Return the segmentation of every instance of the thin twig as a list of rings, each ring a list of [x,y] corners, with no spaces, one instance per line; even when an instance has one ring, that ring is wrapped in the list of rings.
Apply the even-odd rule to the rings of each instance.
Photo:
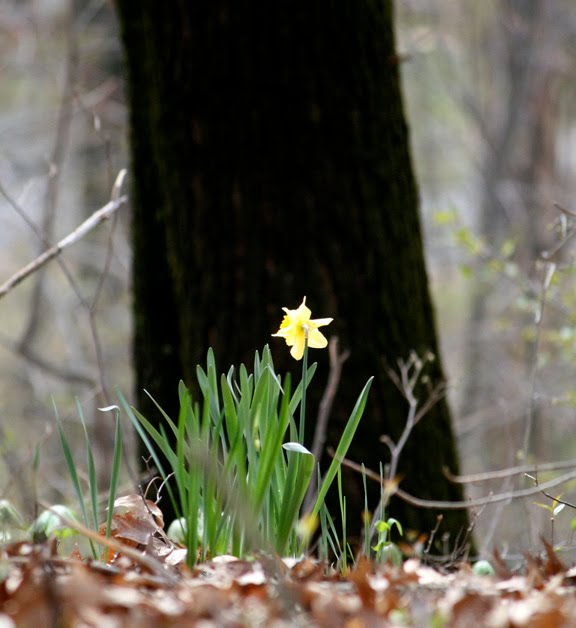
[[[490,518],[486,531],[482,534],[481,543],[481,552],[485,553],[492,546],[493,540],[500,526],[502,516],[505,508],[509,505],[513,498],[499,502],[495,507],[493,515]],[[509,477],[504,479],[497,490],[502,492],[506,492],[510,490],[512,483],[512,478]]]
[[[531,496],[541,491],[541,489],[524,489],[516,491],[512,491],[464,501],[447,502],[432,500],[426,500],[415,497],[398,488],[395,494],[402,499],[413,506],[425,508],[458,510],[478,506]],[[551,488],[576,478],[576,472],[572,472],[551,480],[543,485],[546,488]]]
[[[422,555],[426,556],[429,555],[431,550],[434,539],[436,535],[443,520],[444,516],[441,514],[439,514],[436,519],[436,525],[432,530],[425,548]]]
[[[566,208],[557,203],[554,203],[553,206],[563,213],[571,217],[572,217],[576,218],[576,211],[569,209]]]
[[[44,371],[51,376],[61,379],[67,382],[90,386],[95,386],[95,376],[88,371],[77,368],[69,368],[56,363],[51,362],[33,351],[30,347],[23,347],[13,342],[5,335],[0,332],[0,346],[20,356],[33,366],[38,368]]]
[[[543,463],[512,467],[495,471],[460,476],[454,475],[445,467],[443,471],[446,477],[452,482],[465,484],[481,482],[494,480],[516,475],[522,475],[531,472],[553,471],[572,468],[576,467],[576,459],[572,459],[567,461]]]
[[[441,400],[445,397],[448,389],[448,386],[446,382],[440,382],[432,391],[424,403],[421,407],[416,414],[415,419],[415,425]]]
[[[350,351],[346,350],[341,353],[338,352],[338,337],[335,336],[330,338],[329,349],[330,370],[327,384],[320,402],[313,443],[312,452],[318,461],[323,450],[326,438],[328,421],[341,377],[342,369],[343,365],[350,355]]]
[[[388,375],[408,403],[409,407],[405,426],[398,440],[394,442],[389,435],[383,436],[381,440],[387,445],[390,451],[390,462],[386,470],[385,483],[390,486],[397,484],[396,478],[401,454],[415,426],[445,394],[446,386],[443,381],[433,389],[424,404],[419,409],[419,402],[415,395],[415,390],[421,377],[423,370],[430,358],[427,356],[422,360],[416,353],[412,353],[407,361],[398,360],[398,372],[388,369]],[[370,526],[370,538],[373,537],[378,519],[392,493],[389,489],[385,489],[381,495],[379,502],[374,512]],[[380,475],[377,481],[381,481]]]
[[[416,507],[436,509],[456,510],[465,509],[476,506],[482,506],[503,501],[531,496],[550,488],[552,488],[576,478],[576,470],[558,477],[543,484],[536,488],[524,489],[496,494],[492,494],[484,497],[460,501],[425,500],[414,496],[397,487],[392,491],[387,493],[395,495],[412,505]],[[365,473],[367,477],[377,482],[382,485],[380,475],[368,469],[363,470],[362,466],[350,460],[344,458],[340,460],[341,464],[360,473]]]
[[[564,215],[560,217],[562,221],[561,224],[561,236],[558,242],[551,248],[541,252],[540,256],[543,260],[548,261],[557,256],[560,251],[576,236],[576,230],[573,225],[568,229],[568,218]],[[566,212],[569,210],[561,210]],[[572,213],[567,215],[573,215]]]
[[[34,366],[44,371],[48,374],[70,383],[74,383],[92,387],[96,384],[95,377],[90,373],[79,368],[72,369],[50,362],[36,353],[28,346],[19,346],[17,350],[24,359]]]
[[[93,314],[95,310],[103,289],[106,280],[109,275],[110,268],[114,251],[113,236],[117,222],[118,214],[116,213],[113,218],[106,245],[106,254],[103,267],[99,277],[98,281],[90,306],[90,310]],[[119,201],[120,193],[127,172],[124,168],[119,174],[113,184],[111,196],[111,201]]]
[[[553,496],[546,491],[541,489],[542,494],[554,502],[559,503],[557,504],[562,504],[576,510],[576,505],[569,502],[563,500],[558,497]],[[537,478],[526,473],[525,476],[534,481],[535,486],[539,486]]]
[[[544,312],[546,304],[547,293],[556,269],[556,264],[552,262],[547,262],[545,275],[541,284],[539,304],[535,319],[535,337],[533,345],[533,350],[532,363],[530,371],[529,386],[530,397],[528,403],[522,449],[522,453],[525,459],[530,455],[530,444],[534,426],[535,410],[534,406],[536,386],[536,379],[539,367],[539,360],[538,360],[541,344]]]
[[[64,249],[78,241],[102,222],[107,219],[123,205],[127,200],[127,195],[119,197],[116,201],[111,201],[99,210],[95,212],[85,221],[71,233],[37,257],[37,258],[19,270],[3,284],[0,287],[0,299],[4,296],[25,279],[51,260],[59,255]]]
[[[120,196],[120,190],[127,171],[123,168],[119,173],[112,189],[110,202],[91,216],[72,233],[58,243],[55,247],[51,246],[39,229],[17,202],[0,183],[0,192],[5,198],[16,213],[21,217],[48,249],[48,250],[33,262],[14,275],[0,287],[0,299],[26,277],[51,259],[55,258],[81,305],[87,315],[96,361],[100,391],[108,405],[112,405],[106,380],[104,358],[93,311],[84,297],[71,272],[59,254],[65,248],[74,243],[112,214],[127,201],[127,196]],[[133,472],[129,469],[131,476]]]

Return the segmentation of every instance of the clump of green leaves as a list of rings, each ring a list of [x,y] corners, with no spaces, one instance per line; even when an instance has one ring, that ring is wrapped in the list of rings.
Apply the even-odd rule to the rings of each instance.
[[[180,411],[176,422],[158,406],[165,422],[159,429],[120,396],[123,407],[151,454],[181,520],[178,529],[188,549],[188,564],[192,565],[199,558],[228,552],[240,557],[251,551],[272,549],[281,555],[296,555],[302,551],[307,540],[298,534],[300,511],[315,465],[314,457],[303,443],[303,427],[295,422],[294,415],[303,397],[302,382],[293,393],[289,375],[284,380],[275,372],[269,348],[265,347],[261,356],[256,351],[253,374],[243,365],[218,377],[213,351],[208,352],[206,370],[197,367],[197,378],[202,400],[196,401],[182,382],[179,387]],[[363,412],[372,380],[368,380],[355,404],[328,472],[319,484],[317,498],[308,516],[312,522],[320,516],[327,523],[324,500],[346,454]],[[304,381],[310,382],[316,368],[315,363],[307,371]],[[158,449],[169,463],[165,469],[157,453]],[[174,478],[175,490],[170,487],[169,476]]]
[[[61,420],[54,403],[55,415],[66,465],[76,494],[85,526],[98,532],[99,528],[98,521],[98,486],[95,462],[89,434],[80,404],[77,400],[77,408],[84,433],[88,474],[88,484],[90,500],[88,506],[85,498],[76,463]],[[122,455],[122,437],[119,408],[115,406],[99,409],[104,412],[115,411],[116,415],[115,419],[114,448],[112,470],[108,494],[108,513],[106,525],[106,538],[110,537],[114,507],[120,475]],[[94,544],[90,541],[91,550],[94,558],[98,558],[98,552]],[[53,511],[52,516],[57,517]]]

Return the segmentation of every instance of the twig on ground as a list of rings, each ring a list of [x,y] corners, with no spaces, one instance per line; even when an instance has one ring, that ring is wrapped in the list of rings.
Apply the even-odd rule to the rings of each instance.
[[[151,556],[117,541],[113,537],[107,538],[88,528],[79,522],[65,516],[47,504],[40,502],[40,505],[54,514],[67,526],[74,529],[87,538],[116,552],[120,552],[153,572],[164,580],[172,584],[180,583],[180,579],[171,572],[160,562],[155,559]]]
[[[435,526],[432,530],[428,539],[428,541],[424,550],[423,553],[424,556],[430,554],[431,548],[435,537],[443,520],[443,515],[439,514],[437,517]]]

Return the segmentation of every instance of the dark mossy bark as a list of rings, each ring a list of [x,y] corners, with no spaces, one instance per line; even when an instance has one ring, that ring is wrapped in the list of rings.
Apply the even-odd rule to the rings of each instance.
[[[199,1],[117,1],[127,58],[131,112],[134,196],[135,354],[139,405],[146,411],[151,408],[141,388],[149,390],[163,406],[175,412],[177,380],[193,381],[196,363],[204,363],[207,347],[213,346],[222,371],[242,361],[252,363],[254,351],[270,341],[278,370],[299,371],[281,340],[269,338],[279,325],[282,306],[297,307],[305,294],[314,316],[333,316],[331,329],[351,351],[336,400],[328,441],[334,444],[367,378],[375,375],[370,401],[349,457],[377,471],[387,452],[379,437],[385,433],[397,439],[407,416],[407,405],[389,381],[384,368],[413,351],[438,353],[434,317],[428,288],[418,210],[417,190],[412,168],[395,51],[391,1],[348,0],[326,3]],[[459,470],[448,408],[442,400],[414,430],[400,464],[404,489],[423,498],[462,499],[461,489],[443,478],[442,467]],[[406,526],[427,531],[435,526],[437,513],[394,503],[393,512]],[[363,501],[360,477],[347,475],[350,525],[359,524]],[[466,512],[446,513],[443,528],[455,534],[468,525]],[[314,388],[323,387],[327,369],[327,352],[313,351],[310,359],[320,361]],[[428,374],[433,381],[443,379],[439,357]],[[380,489],[373,485],[370,499],[374,506]]]

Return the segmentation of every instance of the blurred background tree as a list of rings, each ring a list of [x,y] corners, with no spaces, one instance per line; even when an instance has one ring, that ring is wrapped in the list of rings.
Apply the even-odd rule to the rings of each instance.
[[[176,383],[180,377],[190,384],[211,345],[224,372],[232,364],[251,363],[254,350],[267,342],[281,320],[281,306],[296,307],[305,294],[314,315],[335,317],[333,329],[351,355],[344,368],[328,433],[327,445],[334,446],[357,396],[370,374],[377,376],[367,409],[349,456],[377,473],[388,452],[380,437],[386,434],[397,441],[407,420],[408,405],[385,372],[413,351],[436,356],[425,375],[434,385],[444,380],[424,262],[418,206],[399,82],[399,59],[394,45],[392,3],[340,2],[329,11],[320,3],[297,7],[289,2],[243,6],[228,2],[160,3],[154,2],[117,2],[127,60],[130,107],[133,185],[135,366],[138,407],[148,416],[160,417],[142,390],[147,389],[172,415],[176,415]],[[448,407],[441,398],[411,434],[399,466],[403,489],[426,499],[461,500],[462,488],[447,481],[441,468],[459,469]],[[429,533],[436,525],[436,511],[415,509],[395,500],[390,510],[406,527]],[[360,530],[364,499],[361,475],[345,473],[350,529]],[[441,529],[456,537],[469,525],[465,511],[447,512]],[[295,370],[285,346],[272,342],[278,371]],[[327,353],[313,352],[320,365],[314,388],[322,388],[327,376]],[[370,503],[374,508],[379,498],[379,486],[369,486]],[[424,384],[417,390],[423,404],[429,393]]]
[[[85,2],[77,0],[20,1],[4,3],[0,17],[0,49],[4,60],[0,104],[2,147],[0,151],[0,259],[4,280],[52,243],[58,241],[109,200],[111,186],[119,169],[126,163],[125,114],[120,73],[121,47],[111,9],[105,2]],[[103,464],[98,465],[103,484],[107,480],[113,433],[109,419],[96,410],[113,397],[108,382],[130,388],[132,380],[129,359],[130,320],[127,293],[130,263],[126,211],[89,235],[80,246],[70,248],[62,259],[67,272],[53,262],[2,299],[0,339],[0,393],[4,401],[0,432],[0,494],[20,502],[26,513],[34,513],[36,490],[44,498],[57,499],[67,492],[68,482],[62,468],[62,453],[54,434],[51,398],[55,401],[72,437],[81,436],[80,425],[69,419],[76,414],[74,399],[78,397],[93,428],[93,440]],[[35,447],[40,449],[38,469],[32,463]]]
[[[423,0],[398,3],[402,51],[411,58],[404,69],[410,116],[414,122],[413,146],[423,193],[423,218],[428,237],[431,276],[439,309],[440,332],[458,418],[456,426],[462,458],[469,472],[514,465],[518,462],[573,457],[573,445],[564,438],[573,419],[573,394],[574,270],[573,225],[553,204],[574,208],[576,154],[570,147],[576,112],[573,87],[575,14],[570,0],[549,3],[544,0],[506,0],[443,6]],[[524,503],[515,501],[478,520],[478,536],[486,548],[507,529],[522,530],[516,541],[523,546],[536,543],[546,515]],[[469,496],[505,489],[526,487],[526,479],[470,485]],[[432,126],[419,124],[427,117]]]
[[[533,282],[532,290],[538,293],[541,254],[554,246],[555,234],[550,227],[558,214],[553,205],[554,183],[557,179],[554,139],[557,134],[559,77],[565,70],[566,60],[556,53],[570,31],[562,32],[563,6],[539,0],[505,0],[497,5],[494,14],[485,22],[480,36],[490,53],[477,70],[492,96],[483,103],[468,100],[467,112],[486,147],[481,165],[482,189],[478,225],[480,234],[489,234],[488,243],[496,252],[506,248],[522,273]],[[492,333],[494,320],[510,287],[501,283],[479,282],[473,292],[470,310],[466,364],[466,380],[462,395],[462,414],[467,415],[483,411],[505,397],[510,401],[511,382],[502,368],[487,366],[506,363],[505,355],[511,351],[511,346]],[[517,357],[524,362],[526,381],[530,381],[535,348],[534,335],[526,337]],[[528,450],[534,452],[543,438],[537,436],[542,408],[537,407]],[[527,389],[518,390],[522,399]],[[526,323],[532,317],[528,312]]]

